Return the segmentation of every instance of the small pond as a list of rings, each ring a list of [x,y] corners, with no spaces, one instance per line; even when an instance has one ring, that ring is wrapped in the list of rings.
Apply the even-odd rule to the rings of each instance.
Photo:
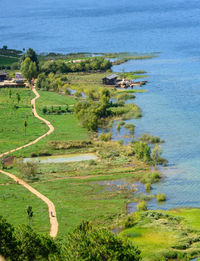
[[[43,163],[60,163],[75,162],[82,161],[93,160],[97,160],[98,158],[95,154],[91,153],[86,153],[88,154],[70,154],[66,155],[50,156],[39,157],[29,158],[24,158],[23,162],[26,163],[26,162]]]

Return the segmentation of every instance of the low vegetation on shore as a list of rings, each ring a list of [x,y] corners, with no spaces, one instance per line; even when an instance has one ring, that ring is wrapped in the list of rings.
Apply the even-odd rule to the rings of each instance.
[[[142,252],[142,260],[154,261],[167,260],[189,260],[200,255],[200,238],[198,217],[199,209],[179,209],[181,210],[161,211],[143,211],[131,214],[120,224],[125,229],[119,234],[124,238],[128,238],[137,245],[138,245]]]

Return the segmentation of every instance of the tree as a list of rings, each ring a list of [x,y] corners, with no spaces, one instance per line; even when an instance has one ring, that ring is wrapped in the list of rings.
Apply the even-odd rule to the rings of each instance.
[[[141,160],[145,162],[150,162],[151,160],[151,149],[149,145],[148,147],[148,144],[144,142],[140,141],[137,141],[133,142],[133,151],[137,159]]]
[[[1,49],[6,50],[8,49],[7,45],[3,45],[3,48]]]
[[[12,96],[12,92],[10,88],[9,90],[9,98],[13,97]]]
[[[4,256],[2,257],[8,258],[12,257],[12,260],[18,260],[19,251],[17,246],[18,244],[16,239],[13,233],[14,232],[14,228],[8,223],[7,224],[6,220],[1,217],[0,218],[0,254]]]
[[[21,225],[16,229],[15,234],[16,239],[17,238],[18,244],[18,248],[19,248],[21,253],[20,254],[17,260],[22,261],[44,260],[64,260],[61,256],[59,244],[56,244],[53,239],[48,236],[42,235],[33,231],[31,227],[23,225]]]
[[[167,164],[167,160],[161,157],[162,155],[162,151],[161,147],[157,144],[156,144],[152,151],[152,156],[151,154],[152,162],[153,164],[155,169],[156,169],[158,164],[162,165],[166,165]]]
[[[50,88],[51,83],[48,76],[45,75],[45,73],[40,73],[42,74],[39,74],[37,79],[36,86],[38,89],[47,90],[47,92]]]
[[[33,78],[36,78],[38,73],[36,63],[31,61],[31,60],[28,56],[21,65],[21,70],[22,74],[29,82],[30,83]]]
[[[27,211],[27,212],[29,223],[30,226],[30,221],[32,220],[33,214],[32,206],[28,206]]]
[[[56,73],[58,69],[58,67],[56,61],[46,61],[42,66],[41,70],[47,74],[52,73]],[[60,64],[59,66],[61,66]]]
[[[20,102],[21,98],[19,93],[18,92],[16,93],[18,104]]]
[[[22,56],[21,60],[23,63],[26,59],[27,58],[31,58],[29,59],[33,62],[35,62],[37,70],[38,72],[39,70],[39,63],[37,55],[35,51],[31,48],[30,48],[28,49],[27,49],[26,53]]]
[[[7,156],[4,156],[0,158],[0,161],[3,169],[6,169],[6,162]]]
[[[28,162],[26,163],[22,163],[20,164],[19,162],[20,173],[21,171],[22,176],[28,179],[28,180],[32,180],[36,178],[37,171],[38,169],[38,165],[36,163],[32,162]]]
[[[73,233],[69,234],[64,240],[53,239],[48,236],[37,233],[29,226],[21,225],[19,227],[15,228],[0,217],[0,252],[7,260],[16,261],[49,260],[70,261],[76,261],[78,260],[85,261],[137,261],[141,260],[140,253],[138,249],[132,242],[117,236],[105,229],[95,227],[89,222],[82,222]]]
[[[28,125],[26,120],[25,119],[24,124],[25,136],[26,134],[26,129]]]
[[[74,111],[77,117],[80,121],[83,127],[87,128],[89,130],[96,131],[98,126],[98,117],[96,109],[92,103],[86,102],[78,102],[74,107]]]
[[[97,228],[93,226],[91,222],[82,222],[80,226],[71,234],[69,235],[67,244],[67,248],[69,259],[75,261],[75,260],[100,261],[137,261],[141,260],[140,253],[137,247],[135,247],[133,243],[120,237],[116,236],[112,233],[106,229],[102,228]]]

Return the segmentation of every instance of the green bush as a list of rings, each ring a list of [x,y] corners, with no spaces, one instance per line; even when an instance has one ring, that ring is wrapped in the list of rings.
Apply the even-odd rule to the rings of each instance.
[[[148,134],[144,134],[139,138],[141,141],[153,144],[157,144],[165,142],[159,138],[161,137],[153,136],[151,135],[147,133]]]
[[[159,173],[158,172],[155,172],[151,173],[151,174],[150,178],[152,182],[150,183],[155,183],[159,181],[161,177]]]
[[[123,140],[118,140],[118,144],[121,145],[123,145]]]
[[[126,228],[130,228],[136,225],[138,221],[138,215],[137,217],[136,213],[134,213],[130,215],[125,222],[124,227]]]
[[[167,251],[162,253],[162,255],[168,259],[173,259],[177,258],[178,254],[176,251],[171,250],[167,250]]]
[[[38,179],[37,173],[38,169],[38,164],[34,162],[28,162],[24,163],[19,161],[18,160],[17,165],[20,170],[20,174],[21,172],[22,177],[28,179],[30,181],[37,179]]]
[[[189,248],[190,246],[190,244],[186,242],[181,242],[177,244],[172,246],[172,248],[180,250],[185,250]]]
[[[125,101],[129,99],[134,99],[135,97],[135,95],[134,94],[122,93],[117,95],[117,100],[120,101]]]
[[[85,59],[84,59],[80,61],[72,62],[73,61],[68,62],[59,60],[57,61],[47,61],[43,64],[41,68],[43,72],[47,73],[45,74],[60,72],[60,73],[79,72],[99,71],[104,71],[108,70],[112,67],[112,63],[108,60],[102,57],[91,57],[93,58]]]
[[[42,110],[43,114],[46,114],[47,112],[47,106],[44,106]]]
[[[146,201],[142,200],[144,201],[139,202],[137,206],[137,209],[140,211],[146,211],[148,209],[148,205],[147,205]]]
[[[135,128],[134,124],[128,123],[124,125],[124,128],[128,129],[131,135],[132,133],[133,135]]]
[[[136,158],[145,162],[150,162],[151,160],[151,149],[148,145],[148,144],[141,141],[135,141],[132,143],[133,153],[135,154]]]
[[[119,121],[117,124],[117,131],[120,132],[121,126]]]
[[[157,201],[160,202],[166,201],[166,195],[162,193],[161,193],[157,194],[156,198],[157,196]]]
[[[79,97],[83,96],[82,95],[82,92],[77,90],[74,94],[74,96]]]
[[[51,148],[55,150],[71,149],[75,149],[86,148],[91,147],[93,143],[91,142],[93,141],[88,140],[85,140],[81,141],[69,141],[65,142],[55,141],[51,141],[48,143]]]
[[[34,152],[32,152],[31,155],[31,157],[38,157],[38,154]]]
[[[145,186],[145,191],[150,191],[152,189],[151,184],[152,183],[146,183]]]
[[[101,136],[100,134],[99,138],[101,141],[106,141],[106,142],[111,140],[112,136],[112,133],[108,132],[110,133],[101,133]]]
[[[89,166],[92,166],[97,165],[97,162],[94,160],[89,160],[88,163]]]

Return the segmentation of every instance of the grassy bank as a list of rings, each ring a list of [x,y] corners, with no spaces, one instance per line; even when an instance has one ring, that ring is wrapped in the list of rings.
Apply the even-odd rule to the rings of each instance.
[[[138,245],[142,252],[142,256],[144,261],[169,260],[188,260],[192,258],[196,257],[200,255],[200,224],[199,219],[200,209],[176,209],[178,210],[164,211],[151,211],[134,213],[127,218],[123,224],[125,229],[120,235],[129,239]]]

